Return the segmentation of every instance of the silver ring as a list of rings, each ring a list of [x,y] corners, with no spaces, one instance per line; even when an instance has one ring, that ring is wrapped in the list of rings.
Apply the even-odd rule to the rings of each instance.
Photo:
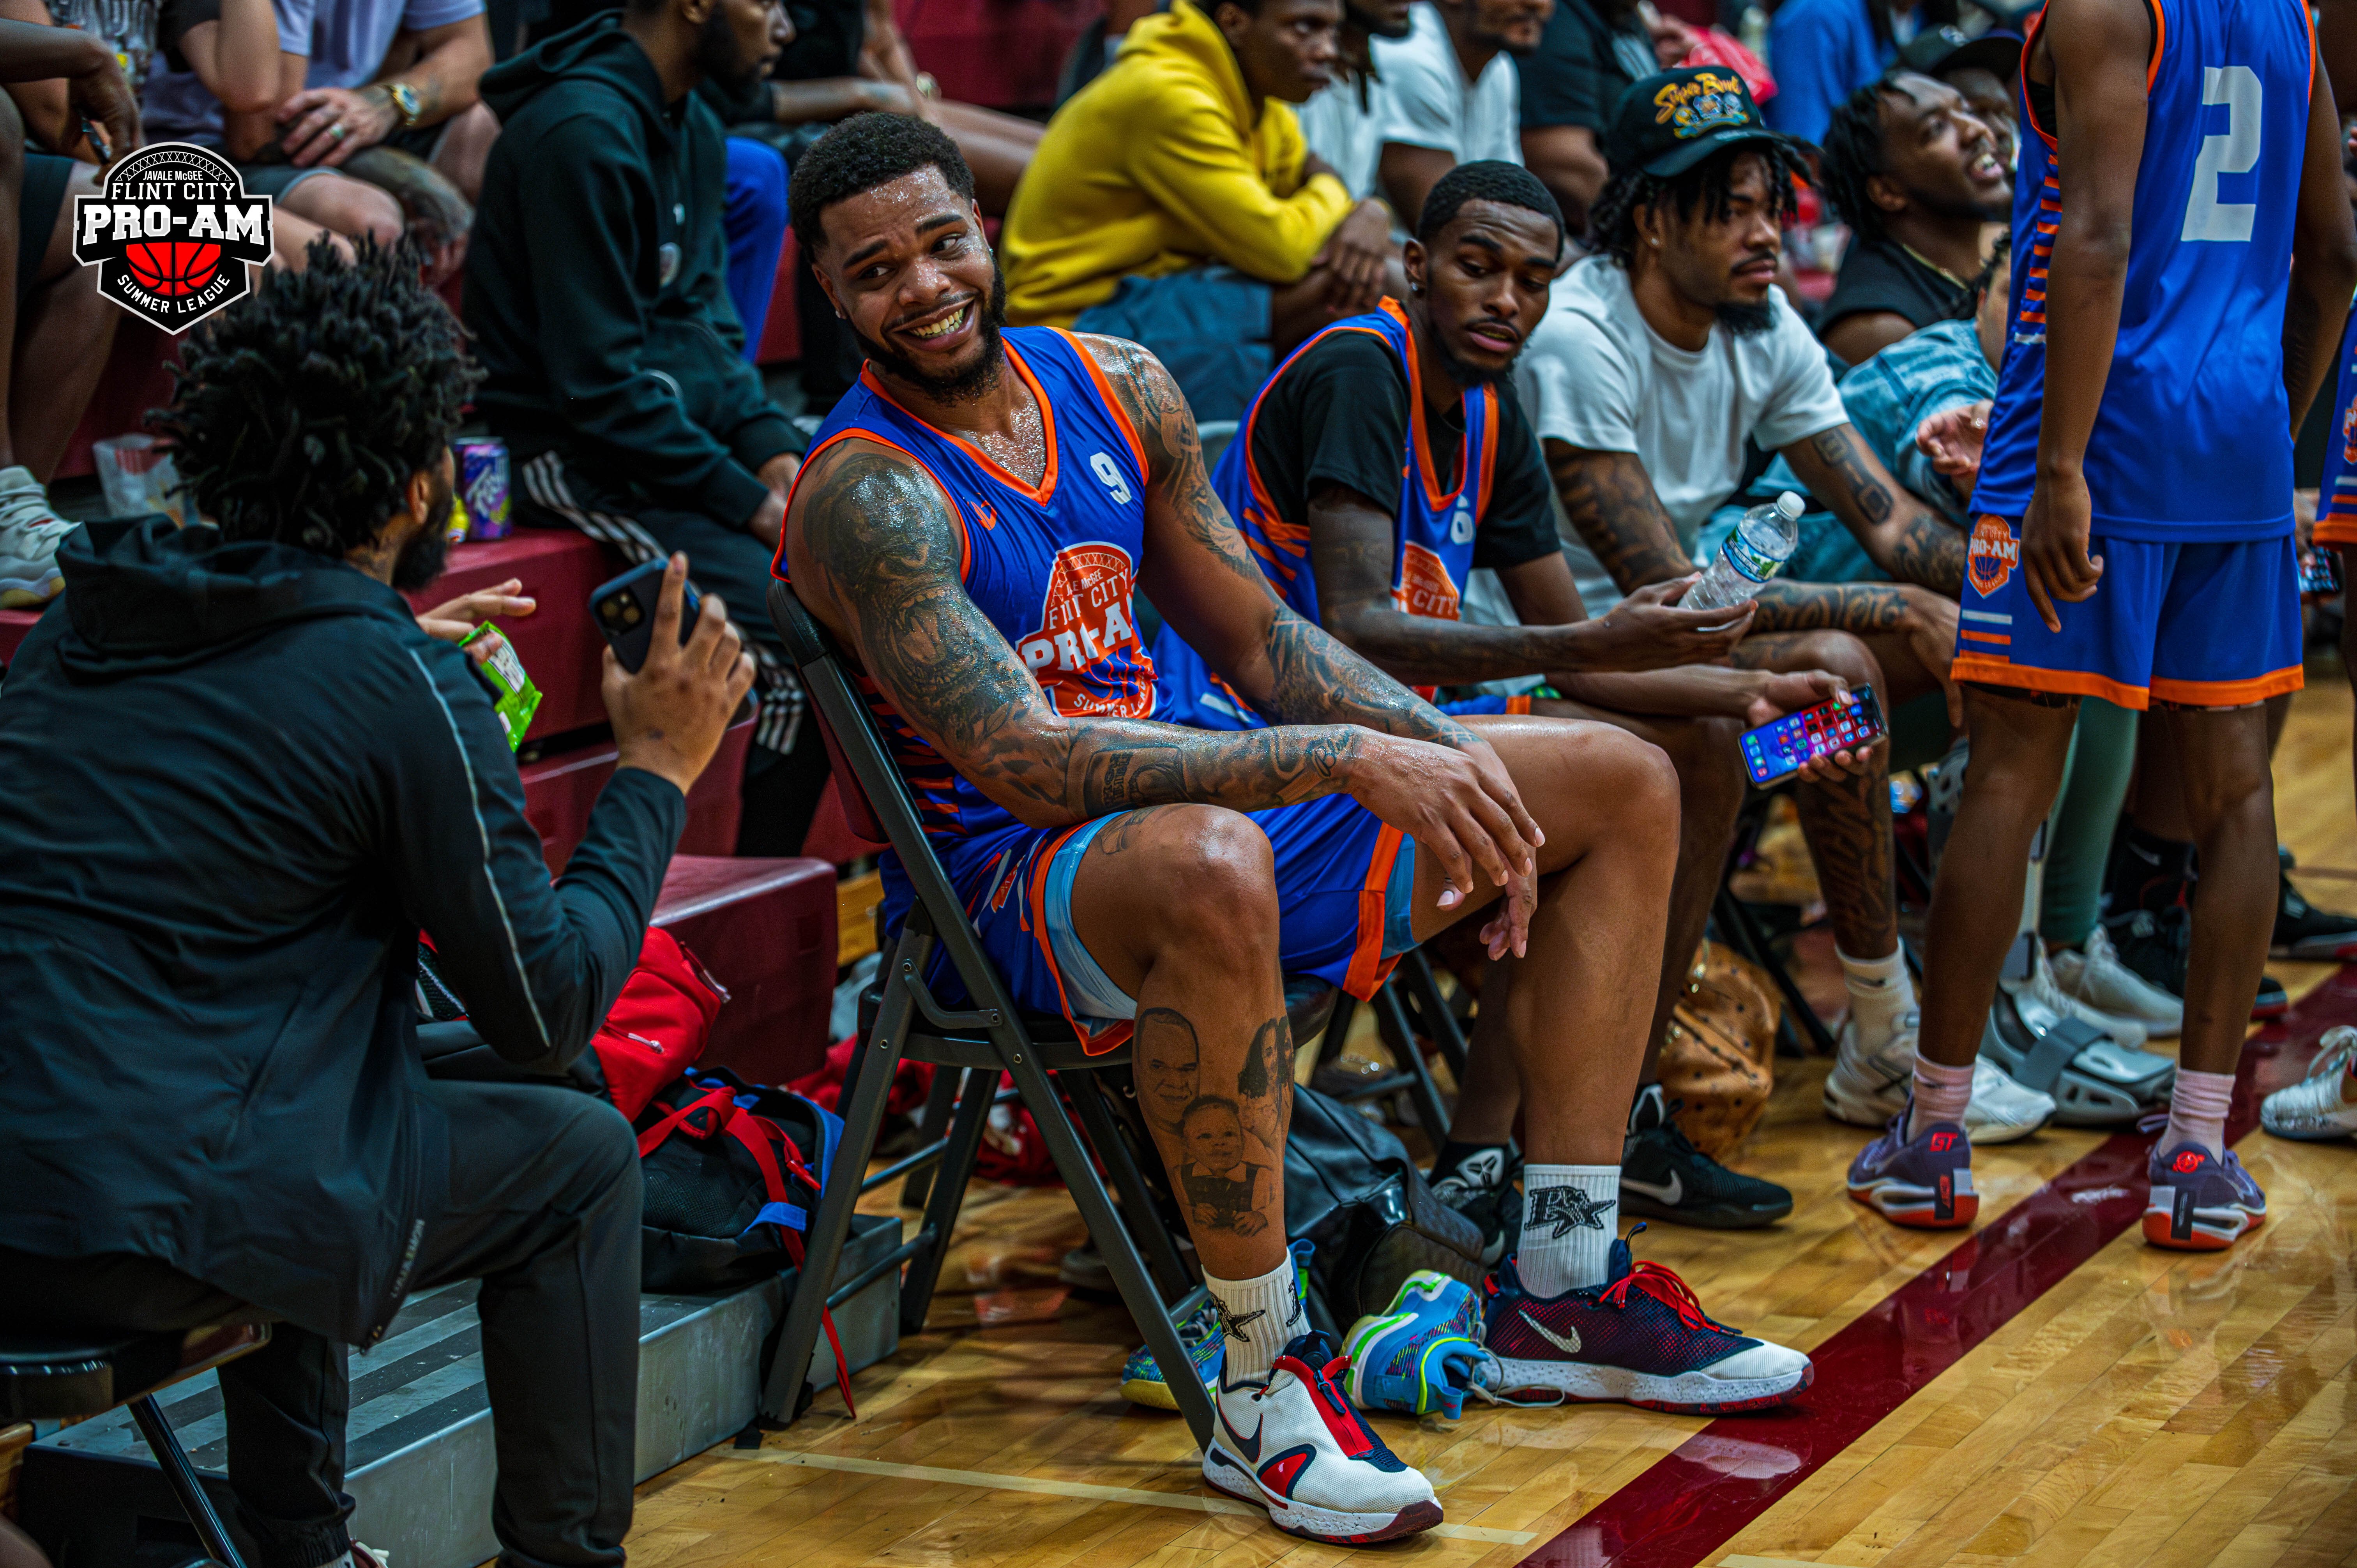
[[[340,143],[347,136],[347,129],[340,121],[330,124],[328,134],[335,141]]]

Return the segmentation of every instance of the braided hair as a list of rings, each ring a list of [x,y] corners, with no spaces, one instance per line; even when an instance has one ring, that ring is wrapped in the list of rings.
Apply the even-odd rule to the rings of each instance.
[[[402,509],[411,476],[439,465],[479,373],[465,356],[460,328],[443,302],[425,287],[412,247],[383,248],[364,237],[350,262],[324,239],[311,247],[304,271],[268,271],[254,294],[226,310],[192,338],[176,371],[176,401],[156,419],[200,510],[231,540],[270,540],[339,558],[375,542],[388,518]]]

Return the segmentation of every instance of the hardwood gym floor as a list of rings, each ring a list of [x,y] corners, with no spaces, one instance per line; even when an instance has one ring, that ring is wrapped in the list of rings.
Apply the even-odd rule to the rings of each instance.
[[[1678,1268],[1717,1317],[1812,1351],[1819,1378],[1795,1411],[1709,1422],[1607,1406],[1525,1412],[1470,1405],[1463,1421],[1376,1417],[1388,1442],[1437,1482],[1448,1524],[1381,1555],[1437,1564],[1764,1568],[1791,1563],[2116,1568],[2357,1563],[2357,1144],[2291,1144],[2249,1130],[2237,1146],[2271,1197],[2266,1229],[2222,1258],[2159,1252],[2140,1241],[2142,1141],[2060,1130],[1977,1155],[1984,1219],[1971,1237],[1897,1230],[1846,1201],[1841,1176],[1865,1134],[1825,1121],[1818,1106],[1824,1062],[1782,1062],[1771,1108],[1738,1163],[1795,1189],[1791,1220],[1748,1235],[1652,1228],[1638,1252]],[[751,1451],[717,1447],[641,1487],[630,1552],[644,1568],[824,1568],[866,1563],[1059,1568],[1344,1563],[1358,1555],[1281,1536],[1256,1513],[1201,1487],[1179,1418],[1127,1406],[1114,1385],[1133,1337],[1123,1313],[1063,1296],[1055,1262],[1082,1233],[1062,1192],[975,1188],[927,1332],[855,1380],[856,1422],[830,1393],[799,1424]],[[2351,693],[2334,664],[2312,671],[2277,757],[2278,815],[2308,894],[2329,908],[2357,905],[2357,811],[2351,801]],[[2323,1028],[2357,1019],[2357,967],[2272,965],[2298,1003],[2290,1018],[2253,1036],[2237,1117],[2254,1123],[2257,1093],[2299,1076]]]

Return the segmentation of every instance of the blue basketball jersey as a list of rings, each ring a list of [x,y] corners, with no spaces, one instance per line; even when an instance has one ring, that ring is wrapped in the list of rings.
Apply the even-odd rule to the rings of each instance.
[[[925,469],[942,491],[962,532],[961,576],[967,595],[1024,660],[1058,713],[1067,716],[1148,718],[1156,703],[1156,671],[1135,626],[1133,592],[1143,549],[1145,458],[1136,433],[1086,349],[1068,333],[1051,328],[1010,328],[1004,333],[1007,367],[1033,392],[1041,411],[1047,462],[1039,486],[1028,485],[965,441],[931,426],[896,403],[867,368],[821,427],[811,458],[838,440],[857,437],[899,450]],[[900,715],[871,678],[859,671],[856,681],[912,790],[929,837],[963,841],[1016,824],[1015,819],[959,772]],[[953,844],[940,845],[956,875]],[[786,576],[782,549],[775,570]]]
[[[2270,538],[2290,530],[2291,449],[2280,343],[2315,54],[2308,12],[2298,0],[2151,0],[2157,35],[2148,79],[2148,108],[2116,350],[2083,462],[2097,534],[2164,542]],[[2026,66],[2047,14],[2030,22],[2020,103],[2024,127],[2016,181],[2009,338],[1972,511],[2015,519],[2023,513],[2032,492],[2044,381],[2048,270],[2060,216],[2072,196],[2060,183],[2055,125],[2042,124],[2029,100]]]
[[[1459,619],[1461,595],[1472,564],[1476,534],[1486,510],[1501,413],[1493,387],[1468,390],[1461,403],[1464,426],[1452,489],[1441,489],[1432,462],[1415,341],[1403,309],[1386,297],[1377,310],[1329,326],[1289,355],[1264,383],[1211,476],[1213,488],[1278,595],[1313,625],[1320,619],[1316,583],[1308,558],[1309,526],[1284,520],[1253,464],[1253,434],[1261,405],[1274,387],[1302,357],[1335,332],[1363,332],[1381,338],[1401,360],[1407,381],[1409,416],[1397,501],[1392,597],[1405,614]],[[1265,722],[1208,668],[1189,646],[1166,626],[1153,652],[1162,678],[1166,720],[1220,729],[1262,727]]]

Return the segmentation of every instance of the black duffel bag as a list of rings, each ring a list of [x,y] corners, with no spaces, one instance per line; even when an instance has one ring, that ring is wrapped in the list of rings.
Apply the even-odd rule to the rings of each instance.
[[[1386,1310],[1410,1273],[1433,1269],[1480,1291],[1486,1271],[1481,1262],[1482,1238],[1477,1226],[1439,1201],[1402,1141],[1387,1127],[1306,1086],[1296,1090],[1285,1155],[1286,1219],[1288,1239],[1315,1242],[1311,1281],[1337,1327],[1345,1330],[1361,1316]]]

